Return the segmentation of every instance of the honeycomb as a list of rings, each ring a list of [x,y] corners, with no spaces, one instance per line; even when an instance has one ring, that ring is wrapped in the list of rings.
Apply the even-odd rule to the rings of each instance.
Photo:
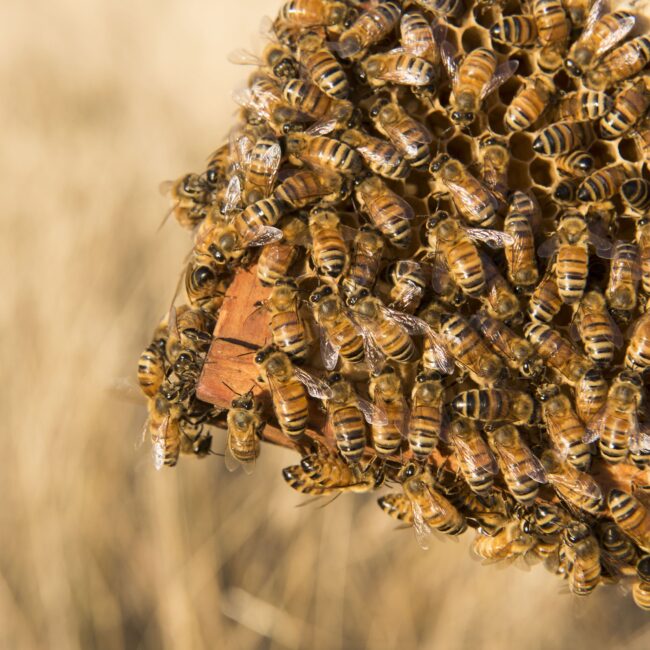
[[[310,261],[314,240],[302,239],[290,275],[299,285],[299,315],[307,324],[308,356],[303,366],[317,388],[311,390],[304,434],[290,436],[282,426],[277,391],[260,357],[271,341],[268,311],[271,289],[257,280],[259,245],[244,245],[229,257],[215,252],[213,232],[224,233],[252,203],[231,180],[246,170],[239,144],[247,133],[257,142],[272,132],[282,148],[277,184],[300,169],[326,172],[287,151],[289,139],[309,126],[296,117],[283,125],[248,97],[228,147],[223,145],[207,170],[178,181],[172,206],[180,224],[195,229],[195,243],[188,274],[201,263],[207,274],[200,283],[213,288],[207,299],[174,308],[159,326],[140,363],[140,379],[151,409],[149,422],[157,465],[175,466],[179,455],[206,457],[216,435],[226,439],[226,458],[241,460],[247,470],[259,454],[260,441],[292,448],[302,456],[301,464],[284,469],[284,480],[298,491],[315,496],[346,491],[365,492],[390,487],[378,500],[383,511],[413,526],[422,545],[433,527],[455,535],[469,527],[476,530],[475,553],[484,560],[513,559],[542,562],[550,571],[569,581],[572,592],[585,596],[601,583],[631,580],[637,605],[648,608],[644,595],[650,590],[650,512],[648,508],[648,450],[642,445],[621,463],[611,463],[591,449],[587,472],[563,474],[538,460],[551,445],[539,413],[544,407],[537,397],[530,417],[515,421],[518,435],[533,456],[527,473],[532,500],[515,497],[505,469],[496,470],[487,441],[507,416],[483,423],[474,451],[486,461],[482,469],[475,455],[470,464],[451,430],[460,419],[454,397],[474,389],[521,391],[534,397],[542,383],[555,381],[564,397],[574,401],[574,386],[546,357],[542,377],[530,378],[511,370],[485,386],[470,372],[459,372],[459,355],[446,351],[452,366],[441,365],[445,419],[431,453],[416,455],[406,439],[407,424],[397,428],[403,436],[388,453],[378,453],[366,431],[363,456],[349,462],[333,433],[327,406],[333,394],[324,381],[323,345],[308,297],[320,285],[344,296],[340,278],[323,277]],[[593,171],[615,164],[623,165],[624,173],[611,197],[595,203],[560,195],[560,184],[581,182],[560,171],[557,157],[538,154],[534,143],[540,132],[558,121],[557,108],[565,95],[584,88],[583,82],[568,74],[561,62],[550,71],[548,53],[536,43],[523,47],[499,44],[489,30],[500,18],[528,13],[520,2],[470,3],[458,17],[446,17],[430,9],[442,2],[344,2],[352,24],[384,4],[403,12],[419,12],[431,22],[440,52],[448,45],[460,58],[483,47],[496,53],[499,63],[517,61],[516,72],[485,98],[473,122],[460,126],[449,116],[453,84],[439,61],[439,79],[422,89],[390,83],[371,89],[363,66],[366,56],[399,47],[398,26],[368,46],[362,57],[346,56],[344,26],[317,27],[350,82],[351,126],[381,138],[370,116],[378,101],[392,101],[425,126],[431,135],[430,158],[448,154],[485,185],[488,171],[482,164],[484,139],[497,137],[508,151],[506,188],[490,188],[499,207],[494,228],[498,230],[515,190],[524,192],[540,205],[540,224],[532,224],[536,248],[557,234],[560,217],[574,211],[599,235],[609,240],[634,241],[638,221],[647,215],[647,206],[631,216],[619,190],[624,178],[650,180],[647,155],[639,144],[642,119],[622,137],[603,140],[593,119],[594,138],[582,148],[593,158]],[[403,249],[386,242],[373,293],[386,306],[391,302],[390,270],[398,260],[416,261],[428,270],[431,249],[426,236],[428,217],[443,210],[462,222],[459,205],[426,166],[411,169],[405,180],[382,180],[412,208],[411,242]],[[400,409],[408,410],[431,329],[410,332],[415,351],[407,361],[386,358],[382,369],[373,366],[366,336],[365,365],[341,357],[336,368],[363,400],[373,401],[373,384],[388,365],[401,382]],[[548,107],[528,129],[511,132],[503,122],[508,106],[531,78],[551,79],[555,89]],[[320,12],[339,3],[317,0],[294,0],[286,3],[274,25],[276,38],[301,61],[299,32],[286,17],[301,7]],[[343,227],[354,233],[369,220],[355,198],[354,178],[340,179],[346,190],[326,205],[336,210]],[[418,305],[436,304],[447,317],[461,316],[472,324],[482,302],[467,294],[455,307],[440,307],[441,293],[428,278]],[[532,288],[514,294],[518,307],[507,319],[516,336],[529,338],[525,314]],[[588,289],[605,290],[610,262],[592,252],[588,260]],[[626,313],[610,310],[628,339],[644,316],[645,296]],[[315,201],[267,219],[265,226],[287,230],[292,215],[307,222]],[[575,308],[564,303],[549,325],[570,341]],[[490,260],[497,273],[505,275],[504,252],[479,245],[486,273]],[[610,388],[623,368],[626,344],[602,370]],[[541,278],[554,267],[538,254],[535,261]],[[237,416],[248,428],[248,439],[237,438]],[[489,485],[483,491],[470,477],[480,472]],[[550,512],[557,517],[552,532],[543,527]],[[334,140],[343,129],[338,122],[326,135]],[[375,405],[374,422],[380,421],[386,404]],[[618,512],[633,509],[634,527]],[[630,82],[608,89],[612,100]],[[640,20],[629,38],[644,33]],[[440,342],[441,320],[431,338]],[[222,170],[215,183],[210,177],[213,168]],[[647,398],[647,384],[641,384],[640,395]],[[570,36],[573,43],[581,32],[577,27]],[[250,82],[253,87],[261,77],[255,72]],[[637,78],[650,90],[643,72]],[[581,382],[592,366],[581,370]],[[561,473],[564,482],[548,478]],[[594,426],[590,419],[579,426]]]

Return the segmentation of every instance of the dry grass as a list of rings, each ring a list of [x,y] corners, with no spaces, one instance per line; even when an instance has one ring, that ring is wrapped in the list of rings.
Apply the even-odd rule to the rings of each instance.
[[[155,190],[159,181],[198,167],[227,130],[233,106],[228,94],[249,72],[226,64],[226,53],[255,35],[260,16],[280,3],[248,0],[238,17],[223,9],[225,2],[143,0],[134,4],[103,0],[34,0],[0,5],[0,79],[2,83],[0,173],[4,185],[0,261],[4,282],[0,329],[2,356],[3,467],[0,473],[0,648],[383,648],[640,648],[649,646],[650,623],[614,589],[603,589],[585,602],[558,593],[558,582],[539,569],[528,573],[481,567],[469,559],[466,540],[420,552],[409,531],[397,531],[369,497],[341,498],[325,508],[294,508],[302,500],[283,485],[278,470],[290,460],[286,452],[265,449],[253,478],[228,474],[219,459],[181,463],[176,471],[154,472],[146,446],[134,450],[145,415],[144,407],[115,397],[111,389],[117,379],[134,376],[135,360],[158,316],[167,308],[189,240],[171,224],[155,232],[166,206]]]

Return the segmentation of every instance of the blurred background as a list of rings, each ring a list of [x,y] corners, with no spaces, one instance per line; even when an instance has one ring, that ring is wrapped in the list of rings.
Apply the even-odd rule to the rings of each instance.
[[[134,382],[136,361],[160,316],[167,311],[190,240],[172,220],[157,232],[168,205],[157,189],[159,182],[199,168],[228,132],[235,108],[230,91],[243,86],[249,70],[226,63],[227,54],[238,46],[261,50],[260,21],[281,6],[276,0],[247,0],[234,6],[224,0],[147,0],[120,4],[109,0],[4,0],[0,4],[1,176],[0,265],[4,280],[0,305],[2,436],[3,462],[0,471],[0,648],[313,648],[628,648],[650,648],[650,620],[615,588],[602,588],[585,602],[560,591],[559,582],[538,566],[529,572],[481,566],[470,558],[467,540],[435,544],[428,553],[420,550],[410,531],[400,531],[376,506],[374,496],[343,497],[323,508],[307,505],[282,482],[279,469],[295,460],[287,451],[264,449],[253,476],[227,473],[219,456],[195,462],[184,457],[175,470],[154,471],[148,444],[138,446],[146,414],[143,401],[125,399],[124,383]]]

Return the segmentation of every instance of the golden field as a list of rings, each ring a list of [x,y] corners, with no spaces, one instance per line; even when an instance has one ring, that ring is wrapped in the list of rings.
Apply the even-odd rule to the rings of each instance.
[[[278,1],[247,0],[236,7],[224,1],[166,0],[117,3],[106,0],[6,0],[0,6],[1,149],[2,208],[0,254],[4,287],[1,303],[3,458],[0,480],[0,648],[167,648],[290,649],[495,648],[627,648],[650,648],[650,619],[616,588],[602,588],[585,602],[560,591],[561,583],[538,567],[529,572],[481,566],[469,557],[469,537],[421,551],[409,531],[395,531],[393,522],[379,511],[372,496],[342,497],[324,508],[307,505],[284,485],[279,470],[295,459],[287,452],[265,448],[252,477],[227,472],[219,456],[195,462],[184,458],[175,470],[154,471],[148,444],[138,445],[146,415],[143,401],[126,396],[125,383],[134,383],[136,361],[156,322],[168,308],[190,240],[172,221],[157,231],[168,204],[156,189],[160,181],[202,167],[204,159],[226,136],[235,108],[230,91],[243,85],[249,70],[227,64],[227,53],[240,45],[254,49],[261,17],[279,7]]]

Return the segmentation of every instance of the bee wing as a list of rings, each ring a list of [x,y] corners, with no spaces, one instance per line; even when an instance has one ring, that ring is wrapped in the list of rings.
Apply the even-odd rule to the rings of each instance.
[[[467,235],[472,239],[486,244],[492,248],[501,248],[514,244],[514,238],[509,234],[502,231],[480,228],[465,228]]]
[[[387,307],[382,307],[385,316],[390,319],[396,322],[410,334],[417,335],[424,335],[429,338],[434,358],[440,371],[446,374],[452,374],[455,368],[453,360],[439,335],[434,331],[432,327],[419,317],[399,311],[394,310]]]
[[[404,24],[404,19],[407,14],[403,14],[400,26],[400,41],[402,44],[404,50],[416,56],[418,56],[426,52],[434,42],[434,35],[433,30],[430,26],[427,30],[427,34],[425,38],[423,38],[423,34],[416,37],[412,30],[405,29]]]
[[[639,423],[635,413],[636,424],[633,428],[633,430],[630,435],[630,449],[635,453],[647,452],[650,451],[650,425],[647,423]]]
[[[385,127],[392,141],[399,143],[399,147],[404,151],[411,156],[417,156],[419,147],[418,142],[414,142],[414,139],[428,144],[432,142],[433,138],[428,129],[421,124],[413,120],[411,124],[408,134],[404,131],[402,127],[390,125]],[[415,137],[414,131],[418,132]]]
[[[483,88],[480,94],[480,98],[481,100],[494,91],[511,77],[518,68],[519,62],[515,60],[510,60],[503,63],[497,67],[493,76]]]
[[[531,450],[526,447],[521,451],[526,458],[522,464],[521,460],[521,456],[518,456],[505,446],[499,445],[497,448],[498,452],[505,462],[510,468],[513,473],[524,473],[538,483],[547,483],[546,473],[540,460],[533,454]]]
[[[402,292],[399,301],[391,303],[391,307],[397,310],[401,310],[406,308],[413,303],[418,304],[423,294],[422,287],[409,283],[406,288]]]
[[[624,338],[622,333],[618,325],[614,320],[608,310],[606,313],[606,317],[609,322],[610,330],[608,337],[609,339],[617,349],[622,347],[624,343]]]
[[[606,411],[606,404],[589,422],[586,428],[586,433],[583,437],[583,442],[587,443],[591,443],[600,438],[604,428]]]
[[[362,398],[357,397],[357,404],[367,423],[383,426],[388,424],[388,419],[385,411],[378,406]]]
[[[559,245],[559,241],[557,235],[553,235],[548,239],[541,244],[538,249],[538,255],[543,258],[547,258],[552,256],[556,251]]]
[[[226,445],[224,452],[224,462],[226,467],[229,472],[234,472],[239,468],[241,464],[239,460],[235,458],[232,452],[231,447],[231,435],[229,432],[228,435]]]
[[[239,48],[228,54],[227,58],[230,63],[241,65],[255,65],[260,66],[264,64],[261,58],[245,49]]]
[[[265,169],[269,171],[270,175],[267,184],[270,189],[274,185],[280,163],[282,156],[282,151],[279,143],[275,142],[274,144],[267,148],[262,157],[262,163]]]
[[[381,80],[397,84],[416,86],[428,85],[429,81],[428,79],[423,79],[422,75],[417,73],[415,66],[407,66],[409,67],[393,68],[387,70],[378,75]],[[414,55],[412,55],[414,59],[420,61],[424,60]]]
[[[484,466],[479,466],[476,462],[474,451],[464,438],[457,436],[451,436],[452,443],[458,454],[462,456],[464,460],[474,473],[481,474],[489,474],[494,475],[498,473],[498,465],[492,452],[484,441],[482,437],[479,439],[484,443],[486,453],[489,457],[488,463]],[[480,434],[475,434],[480,437]]]
[[[171,417],[170,415],[166,415],[159,426],[155,431],[152,431],[152,456],[155,469],[159,471],[164,466],[165,452],[165,440]]]
[[[450,193],[460,213],[468,212],[474,219],[480,219],[482,210],[488,205],[496,207],[496,199],[488,189],[481,183],[488,197],[488,201],[481,200],[475,192],[467,190],[464,185],[446,179],[445,184]]]
[[[330,371],[334,369],[337,365],[339,353],[339,348],[331,341],[324,328],[320,327],[320,341],[321,355],[325,368]]]
[[[450,77],[453,87],[457,84],[459,64],[455,56],[456,52],[450,42],[444,39],[440,46],[441,59],[449,77]],[[434,37],[437,30],[434,31]]]
[[[585,497],[599,500],[603,497],[602,492],[598,484],[587,474],[576,479],[568,478],[561,474],[548,474],[548,478],[551,483],[556,483],[570,491],[577,493]]]
[[[283,234],[282,230],[271,226],[262,226],[257,229],[253,238],[245,242],[245,247],[260,247],[280,240],[283,238]]]
[[[432,535],[432,530],[425,520],[423,514],[421,506],[414,499],[411,504],[413,515],[413,526],[417,542],[422,549],[427,550],[429,547],[429,542]]]
[[[295,376],[305,387],[310,395],[318,399],[329,399],[331,396],[331,389],[326,383],[300,368],[294,365],[293,370]]]
[[[585,20],[583,30],[578,41],[582,43],[590,38],[593,32],[595,26],[603,15],[604,15],[607,9],[607,0],[595,0],[591,6]]]
[[[231,178],[226,189],[222,209],[224,215],[229,215],[241,207],[241,199],[242,195],[241,180],[239,176],[235,173]]]
[[[614,252],[614,245],[610,240],[593,232],[589,232],[589,241],[596,251],[598,256],[603,259],[611,259]]]
[[[389,161],[391,157],[391,154],[389,150],[384,150],[383,154],[378,153],[376,148],[372,146],[363,144],[356,147],[356,150],[365,158],[377,165],[383,164]]]
[[[308,135],[317,136],[321,136],[329,134],[336,129],[338,124],[338,120],[334,119],[328,119],[319,121],[314,124],[304,132]]]
[[[379,372],[384,365],[386,360],[385,356],[374,340],[371,334],[367,328],[360,328],[363,340],[365,358],[370,368],[373,373]]]

